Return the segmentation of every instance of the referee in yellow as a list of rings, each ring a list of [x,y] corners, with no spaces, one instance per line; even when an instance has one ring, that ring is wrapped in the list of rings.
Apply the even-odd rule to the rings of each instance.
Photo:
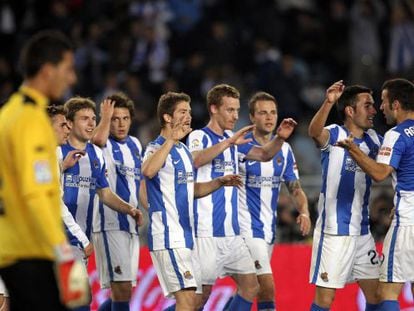
[[[45,110],[50,100],[58,100],[76,81],[74,66],[74,54],[70,43],[62,33],[51,31],[43,31],[32,37],[24,46],[20,60],[24,76],[23,85],[11,96],[0,111],[0,275],[3,279],[9,292],[11,310],[66,310],[60,299],[53,263],[59,263],[55,266],[59,282],[60,294],[65,303],[79,295],[67,292],[68,271],[72,270],[73,264],[62,224],[60,206],[60,193],[57,169],[56,148],[56,138]]]

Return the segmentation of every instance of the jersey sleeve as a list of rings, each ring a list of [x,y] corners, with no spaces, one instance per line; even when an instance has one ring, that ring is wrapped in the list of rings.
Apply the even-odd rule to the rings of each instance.
[[[282,177],[284,181],[291,181],[298,180],[299,178],[299,174],[295,158],[292,150],[290,145],[288,145],[286,155],[286,166]]]
[[[16,172],[21,191],[26,203],[26,207],[28,215],[33,221],[34,234],[36,234],[47,243],[53,246],[63,243],[65,239],[62,223],[60,216],[60,191],[56,153],[57,142],[47,116],[36,112],[28,111],[28,115],[16,126],[16,132],[19,132],[19,136],[17,137],[18,141],[15,146],[15,160],[18,164]]]
[[[199,151],[200,151],[208,147],[208,142],[207,135],[201,130],[196,130],[192,132],[188,135],[187,141],[187,145],[189,148],[190,152]]]
[[[380,163],[389,165],[396,169],[399,167],[399,163],[402,155],[405,149],[405,144],[402,135],[394,130],[390,130],[385,134],[384,139],[377,156],[377,162]]]
[[[144,162],[153,154],[162,147],[158,144],[157,143],[151,142],[147,147],[144,153],[143,162]]]

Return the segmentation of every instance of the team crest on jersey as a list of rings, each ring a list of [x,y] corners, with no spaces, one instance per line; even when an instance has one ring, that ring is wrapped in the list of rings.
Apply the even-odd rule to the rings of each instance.
[[[259,261],[260,260],[257,260],[253,263],[255,264],[255,268],[258,270],[262,269],[262,267]]]
[[[190,271],[186,270],[188,271],[185,271],[183,275],[185,279],[189,280],[193,279],[193,277]]]
[[[97,160],[93,160],[93,165],[95,169],[98,169],[99,168],[99,164]]]
[[[277,157],[276,161],[279,166],[282,164],[282,158],[281,157]]]
[[[121,267],[119,266],[117,266],[114,268],[114,272],[121,275],[122,273]]]
[[[329,281],[328,277],[328,273],[326,272],[324,272],[320,274],[321,279],[325,282],[328,282]]]

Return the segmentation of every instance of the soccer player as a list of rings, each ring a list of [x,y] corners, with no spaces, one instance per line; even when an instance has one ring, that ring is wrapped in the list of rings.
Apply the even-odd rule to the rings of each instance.
[[[94,210],[95,214],[93,218],[93,237],[97,265],[102,289],[111,287],[112,299],[109,299],[100,306],[99,310],[129,310],[129,301],[131,297],[132,289],[135,285],[138,271],[139,251],[139,245],[138,228],[133,218],[113,210],[101,203],[98,209]],[[134,103],[125,94],[117,93],[106,98],[101,105],[101,120],[95,131],[92,143],[102,148],[108,174],[109,187],[125,201],[134,206],[138,206],[141,175],[141,165],[142,145],[136,137],[128,135],[134,113]]]
[[[203,304],[207,301],[213,285],[218,277],[229,275],[234,279],[238,287],[238,292],[230,305],[230,310],[250,310],[253,300],[257,294],[259,287],[256,276],[256,270],[248,249],[240,234],[238,219],[238,188],[221,188],[213,193],[196,201],[194,211],[195,215],[196,241],[199,258],[204,258],[201,262],[203,293]],[[248,143],[252,140],[244,138],[245,134],[252,130],[253,126],[244,127],[233,135],[231,131],[234,127],[237,120],[240,107],[240,95],[237,89],[227,84],[221,84],[213,87],[207,94],[207,105],[210,116],[210,120],[206,127],[192,132],[188,139],[188,145],[192,153],[196,170],[196,182],[202,182],[230,174],[237,174],[239,157],[237,145]],[[274,138],[262,146],[249,145],[242,150],[241,160],[268,161],[272,159],[292,132],[297,122],[291,119],[284,119],[280,125]]]
[[[84,297],[87,291],[87,283],[80,291],[72,292],[67,281],[71,280],[74,263],[72,255],[63,230],[60,206],[60,190],[55,149],[57,145],[55,136],[45,110],[50,99],[60,99],[66,90],[76,82],[73,50],[67,38],[59,32],[44,31],[35,35],[27,41],[20,59],[24,77],[23,85],[10,97],[0,112],[0,187],[0,274],[10,294],[10,306],[12,310],[66,310],[59,298],[59,292],[53,267],[55,262],[63,302],[70,304],[78,297]]]
[[[168,92],[160,97],[157,109],[157,113],[161,128],[161,134],[147,146],[142,167],[142,173],[145,177],[148,199],[149,217],[148,242],[152,259],[163,291],[166,296],[174,296],[176,300],[176,310],[196,310],[196,298],[195,293],[196,287],[201,293],[201,287],[198,278],[200,272],[198,257],[193,253],[194,241],[194,229],[193,206],[194,197],[201,197],[207,195],[222,186],[241,186],[240,176],[230,175],[213,179],[203,183],[194,183],[194,173],[192,156],[187,147],[181,141],[191,130],[191,118],[190,97],[183,93]]]
[[[394,200],[395,212],[392,222],[385,239],[383,247],[384,261],[381,266],[380,275],[379,293],[381,302],[379,310],[386,310],[390,311],[399,310],[398,296],[402,289],[405,282],[414,282],[414,271],[413,267],[414,257],[414,173],[414,84],[406,79],[393,79],[385,82],[382,87],[381,104],[380,108],[384,114],[387,124],[395,126],[386,132],[382,145],[375,161],[371,157],[367,157],[357,144],[356,135],[353,131],[351,136],[338,143],[352,156],[360,168],[376,181],[382,181],[391,175],[395,192]]]
[[[69,240],[73,240],[77,239],[79,247],[83,250],[85,259],[93,253],[93,247],[86,235],[77,223],[62,200],[61,199],[62,217],[66,230],[66,234]],[[52,123],[52,127],[56,135],[58,146],[66,144],[70,133],[70,129],[66,119],[66,112],[63,106],[47,106],[47,112]],[[59,172],[76,164],[80,157],[75,154],[84,154],[84,152],[76,149],[68,153],[66,157],[60,165]]]
[[[239,216],[240,232],[246,243],[254,262],[260,289],[257,296],[258,310],[275,310],[274,294],[274,282],[270,262],[275,240],[278,197],[282,181],[286,184],[289,192],[295,202],[298,213],[297,222],[303,235],[308,235],[311,225],[309,214],[307,197],[301,187],[294,155],[289,144],[285,141],[271,161],[265,162],[239,160],[239,170],[244,184],[239,193]],[[272,140],[277,121],[277,102],[273,96],[264,92],[256,92],[248,102],[250,120],[255,126],[252,132],[245,137],[253,140],[250,144],[261,146]],[[241,145],[237,148],[243,154],[244,148],[250,148],[250,145]]]
[[[357,281],[367,299],[366,310],[375,310],[379,302],[376,292],[378,284],[380,258],[377,254],[373,237],[370,232],[369,225],[368,207],[371,183],[371,178],[363,172],[351,157],[348,151],[335,144],[345,138],[352,132],[356,137],[355,141],[367,156],[374,159],[378,152],[382,139],[373,129],[373,120],[376,114],[371,90],[365,87],[356,85],[345,87],[342,80],[336,82],[327,89],[324,102],[311,121],[307,131],[321,150],[322,176],[322,188],[319,199],[318,208],[318,217],[314,232],[312,256],[310,275],[310,282],[316,284],[315,297],[310,310],[328,310],[334,300],[336,289],[344,287],[347,282]],[[332,124],[325,127],[329,112],[335,104],[343,125]]]
[[[97,194],[100,201],[115,210],[133,217],[137,223],[141,222],[142,213],[136,207],[129,204],[123,200],[110,189],[106,176],[106,170],[102,150],[89,142],[93,136],[93,132],[96,126],[96,107],[94,102],[86,98],[78,97],[73,97],[65,103],[65,108],[67,112],[67,118],[71,131],[68,139],[68,143],[59,147],[59,158],[62,159],[72,150],[79,149],[85,152],[73,167],[67,168],[62,174],[64,194],[64,201],[77,222],[85,233],[89,239],[92,231],[92,219],[95,200],[95,194]]]

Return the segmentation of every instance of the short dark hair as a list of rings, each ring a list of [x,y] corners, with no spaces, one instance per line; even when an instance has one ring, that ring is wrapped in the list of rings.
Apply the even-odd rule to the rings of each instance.
[[[212,105],[221,106],[222,104],[222,98],[226,96],[229,97],[239,99],[240,97],[240,92],[234,87],[227,84],[219,84],[210,89],[207,94],[207,108],[209,112],[210,113],[211,113],[210,108]]]
[[[190,96],[184,93],[168,92],[160,96],[157,108],[157,114],[160,124],[161,128],[165,128],[165,121],[163,117],[164,113],[168,115],[173,116],[174,111],[178,103],[182,101],[186,102],[190,102],[191,100]]]
[[[390,107],[391,109],[392,104],[395,100],[399,101],[401,105],[403,110],[410,111],[414,111],[414,84],[408,80],[400,78],[396,78],[398,79],[393,79],[385,81],[382,87],[382,90],[387,90],[388,99],[389,99]]]
[[[114,101],[115,101],[114,107],[117,108],[127,108],[129,111],[131,119],[134,115],[134,104],[132,100],[126,94],[122,92],[117,92],[107,97],[107,99]]]
[[[61,115],[66,116],[67,112],[63,105],[49,105],[46,110],[49,117],[52,118],[57,115]]]
[[[341,121],[345,121],[345,108],[349,106],[355,108],[356,106],[357,95],[363,93],[367,93],[372,94],[372,90],[369,88],[364,86],[358,85],[354,85],[346,87],[345,88],[342,94],[338,100],[336,104],[338,114],[339,118]]]
[[[275,103],[276,107],[276,109],[278,105],[276,99],[271,94],[261,91],[260,91],[253,94],[248,103],[249,111],[250,115],[254,116],[255,110],[256,102],[261,101],[271,101]]]
[[[23,48],[20,59],[20,68],[25,78],[32,78],[38,73],[42,66],[48,63],[55,65],[62,61],[65,52],[74,50],[68,38],[61,32],[53,30],[45,30],[39,32],[30,38]]]
[[[77,111],[84,109],[92,109],[96,115],[96,106],[94,102],[91,99],[78,96],[77,96],[68,100],[64,105],[64,107],[67,111],[66,118],[71,121],[74,121],[74,118]]]

